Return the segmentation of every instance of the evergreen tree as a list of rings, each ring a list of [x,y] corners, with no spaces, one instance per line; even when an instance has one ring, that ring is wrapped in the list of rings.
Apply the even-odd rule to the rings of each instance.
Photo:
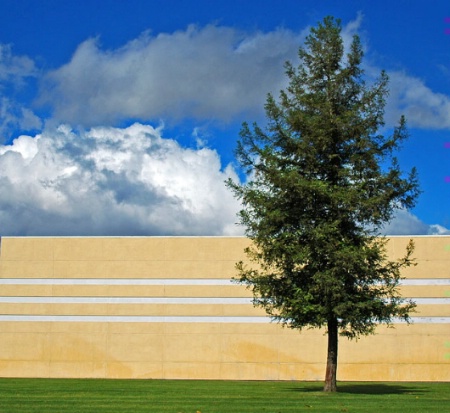
[[[407,135],[405,119],[401,118],[398,125],[387,138],[378,132],[382,126],[388,78],[384,71],[371,87],[366,86],[361,65],[363,53],[359,37],[354,35],[348,54],[344,52],[340,21],[327,16],[306,38],[305,47],[299,49],[300,64],[297,69],[289,62],[285,65],[289,83],[277,101],[269,93],[265,107],[268,125],[264,128],[243,123],[236,151],[237,158],[249,179],[243,185],[230,180],[226,183],[243,203],[239,221],[246,227],[246,235],[254,242],[245,252],[254,265],[238,263],[239,281],[252,288],[255,305],[263,307],[274,320],[294,329],[326,327],[328,337],[328,352],[324,391],[336,391],[338,335],[354,338],[373,333],[377,323],[391,324],[396,317],[409,321],[409,314],[415,307],[414,301],[402,299],[398,292],[401,268],[413,265],[412,253],[414,248],[411,240],[403,258],[393,262],[387,259],[385,237],[380,236],[381,227],[391,220],[396,209],[413,207],[419,192],[415,169],[404,178],[394,154]]]

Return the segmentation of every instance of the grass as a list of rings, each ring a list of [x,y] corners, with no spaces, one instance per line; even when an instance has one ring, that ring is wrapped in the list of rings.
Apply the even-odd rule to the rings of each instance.
[[[277,413],[300,412],[362,412],[366,413],[397,412],[428,412],[433,413],[450,412],[450,383],[339,383],[339,393],[333,394],[322,393],[322,383],[299,382],[209,381],[169,380],[117,380],[83,379],[22,379],[8,378],[0,380],[0,412],[14,413],[45,412],[71,413],[76,412],[115,413],[130,412],[181,413]]]

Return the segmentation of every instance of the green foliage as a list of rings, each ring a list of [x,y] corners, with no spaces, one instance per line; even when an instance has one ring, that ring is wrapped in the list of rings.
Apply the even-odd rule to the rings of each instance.
[[[239,218],[254,246],[245,250],[254,265],[238,264],[239,280],[253,289],[255,304],[264,308],[274,319],[291,328],[320,327],[337,324],[340,334],[352,338],[372,333],[377,323],[391,323],[395,316],[408,321],[415,304],[400,297],[398,289],[402,268],[412,265],[413,243],[409,243],[405,256],[397,261],[388,261],[386,254],[386,239],[380,236],[379,229],[391,220],[396,209],[412,207],[419,192],[415,169],[404,178],[394,154],[408,134],[403,116],[390,136],[381,135],[388,78],[384,71],[373,85],[367,87],[361,67],[363,52],[358,36],[354,37],[347,54],[344,49],[339,21],[327,16],[310,34],[299,51],[300,65],[296,69],[290,62],[285,65],[290,85],[281,92],[278,101],[269,93],[265,107],[268,122],[265,128],[243,124],[236,152],[238,161],[248,175],[248,182],[241,184],[229,180],[227,184],[244,205]],[[389,166],[382,170],[381,163]]]

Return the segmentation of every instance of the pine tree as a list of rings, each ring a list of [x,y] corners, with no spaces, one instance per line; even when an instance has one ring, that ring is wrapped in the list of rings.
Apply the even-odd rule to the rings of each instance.
[[[253,264],[238,263],[238,281],[252,288],[255,305],[263,307],[273,319],[293,329],[325,327],[328,335],[328,352],[324,391],[336,391],[336,378],[339,335],[353,339],[373,333],[378,323],[392,324],[396,317],[409,322],[409,314],[415,307],[414,301],[401,299],[398,290],[402,268],[414,265],[412,256],[414,245],[410,242],[403,257],[395,261],[388,261],[386,251],[387,238],[380,236],[381,227],[391,220],[396,209],[413,207],[419,192],[415,169],[404,178],[394,154],[408,135],[404,117],[389,136],[379,135],[383,120],[388,78],[384,71],[373,85],[367,87],[361,66],[363,53],[359,37],[354,36],[348,52],[344,52],[340,21],[328,16],[312,29],[299,53],[300,63],[296,69],[289,61],[285,67],[289,82],[277,101],[269,93],[265,107],[267,124],[264,128],[243,123],[235,155],[248,177],[247,183],[226,182],[243,204],[239,217],[253,243],[245,252]]]

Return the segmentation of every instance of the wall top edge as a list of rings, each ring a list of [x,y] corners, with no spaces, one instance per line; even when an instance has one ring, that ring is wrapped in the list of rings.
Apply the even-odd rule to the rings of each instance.
[[[193,236],[150,236],[152,235],[146,236],[81,236],[57,236],[59,235],[51,236],[4,236],[0,235],[0,238],[5,239],[43,239],[100,239],[156,239],[173,238],[171,239],[180,238],[238,238],[240,239],[248,237],[238,235],[234,236],[211,236],[207,235]]]
[[[209,238],[220,239],[218,238],[230,239],[235,238],[240,239],[247,238],[246,236],[234,235],[227,236],[217,235],[204,235],[182,236],[170,236],[172,235],[164,236],[151,236],[153,235],[145,236],[88,236],[78,235],[72,236],[57,236],[59,235],[51,236],[4,236],[0,235],[0,239],[17,239],[36,239],[34,238],[42,239],[88,239],[156,239],[161,238],[159,239],[169,238],[173,239],[178,238]],[[450,235],[444,235],[446,234],[438,235],[386,235],[385,238],[450,238]]]

